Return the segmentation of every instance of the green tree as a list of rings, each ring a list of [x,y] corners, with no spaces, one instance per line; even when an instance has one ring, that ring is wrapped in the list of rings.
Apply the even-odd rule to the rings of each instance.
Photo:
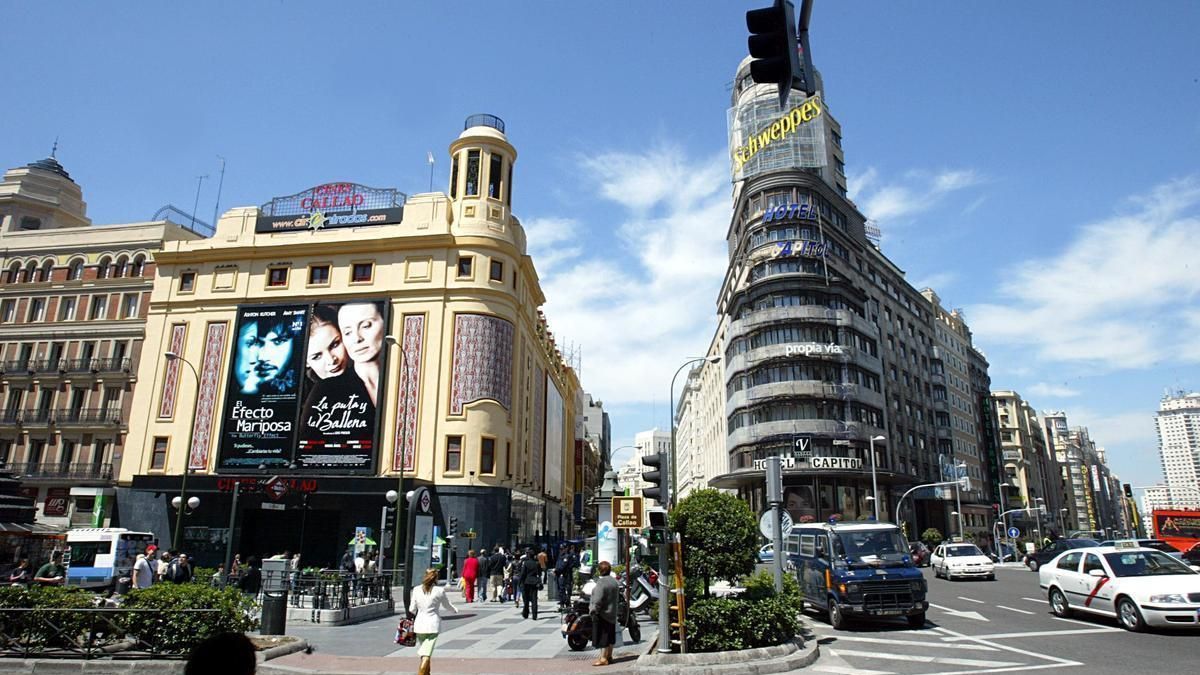
[[[701,489],[691,493],[670,511],[670,527],[682,537],[684,572],[688,579],[703,579],[705,595],[713,580],[726,580],[732,583],[739,577],[753,572],[758,539],[757,520],[746,502],[736,496],[713,489]]]
[[[921,536],[921,540],[929,546],[933,547],[940,543],[943,540],[943,536],[940,530],[931,527],[924,531]]]

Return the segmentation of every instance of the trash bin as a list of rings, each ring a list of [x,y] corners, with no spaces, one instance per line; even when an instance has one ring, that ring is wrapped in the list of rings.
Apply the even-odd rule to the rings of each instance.
[[[284,635],[286,631],[287,603],[287,590],[263,593],[260,631],[260,635]]]

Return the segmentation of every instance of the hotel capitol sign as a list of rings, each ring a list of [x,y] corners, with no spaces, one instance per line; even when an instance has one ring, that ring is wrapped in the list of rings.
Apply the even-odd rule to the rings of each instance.
[[[289,196],[277,197],[263,205],[254,230],[258,233],[282,232],[398,223],[402,221],[406,195],[393,188],[374,188],[355,183],[334,182],[319,185]]]
[[[863,459],[859,457],[843,457],[815,455],[811,446],[811,438],[805,437],[796,437],[793,441],[793,455],[780,457],[780,468],[786,471],[807,470],[851,470],[858,471],[863,469]],[[752,469],[758,471],[765,471],[767,462],[765,458],[752,460]]]

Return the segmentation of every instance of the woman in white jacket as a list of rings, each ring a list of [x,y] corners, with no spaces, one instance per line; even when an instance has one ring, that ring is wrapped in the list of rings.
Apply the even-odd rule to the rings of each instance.
[[[417,638],[418,655],[421,657],[418,675],[431,675],[431,657],[435,646],[441,623],[441,611],[445,609],[458,614],[458,609],[450,603],[444,589],[436,584],[438,577],[437,570],[427,569],[421,584],[413,589],[408,611],[416,615],[412,629]]]

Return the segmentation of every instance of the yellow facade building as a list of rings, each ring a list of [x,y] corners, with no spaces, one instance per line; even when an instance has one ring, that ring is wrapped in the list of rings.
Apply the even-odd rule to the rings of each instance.
[[[299,550],[306,565],[335,564],[350,541],[358,536],[388,546],[385,495],[403,471],[405,492],[424,485],[434,498],[428,508],[441,538],[454,521],[458,557],[470,547],[548,543],[574,534],[576,410],[582,398],[578,377],[561,356],[538,308],[544,300],[522,226],[511,211],[513,166],[517,156],[498,117],[476,115],[452,144],[450,192],[412,195],[350,183],[329,183],[255,207],[229,209],[217,222],[211,239],[166,242],[155,255],[156,270],[124,459],[119,469],[117,502],[122,526],[153,531],[167,542],[178,513],[167,504],[182,491],[200,498],[199,507],[185,511],[181,546],[211,565],[223,557],[236,484],[239,499],[231,537],[242,558]],[[432,551],[433,561],[449,562],[450,549]]]

